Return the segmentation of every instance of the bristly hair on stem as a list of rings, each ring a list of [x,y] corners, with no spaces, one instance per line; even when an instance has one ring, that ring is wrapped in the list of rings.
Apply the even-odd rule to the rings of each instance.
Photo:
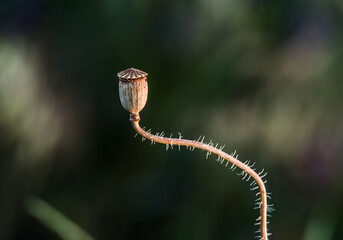
[[[173,146],[178,146],[178,149],[183,146],[192,151],[196,148],[206,151],[206,159],[209,155],[213,154],[218,156],[217,161],[223,164],[226,160],[225,167],[227,167],[231,162],[230,170],[234,171],[237,167],[242,170],[237,175],[241,176],[242,180],[249,181],[252,179],[250,185],[252,191],[257,190],[255,204],[256,205],[255,209],[259,209],[260,214],[255,223],[260,228],[255,232],[259,235],[255,237],[260,240],[268,240],[271,233],[268,232],[267,224],[268,224],[267,218],[270,217],[270,213],[274,210],[272,203],[268,205],[268,201],[271,197],[271,193],[267,193],[265,185],[267,181],[263,179],[267,174],[263,169],[257,173],[255,167],[254,169],[255,162],[252,163],[248,160],[243,163],[239,160],[236,151],[230,154],[225,153],[223,149],[225,145],[218,147],[218,144],[215,145],[212,140],[208,143],[204,142],[205,137],[201,136],[196,140],[191,140],[183,139],[180,133],[178,138],[166,137],[164,132],[158,133],[155,135],[151,134],[151,130],[146,131],[139,126],[140,117],[139,113],[145,106],[147,99],[148,90],[147,79],[147,75],[145,72],[132,68],[131,68],[118,73],[119,80],[119,93],[121,102],[124,108],[130,112],[130,120],[135,131],[142,136],[142,141],[149,139],[153,145],[156,142],[166,145],[166,151],[169,147],[173,150]]]

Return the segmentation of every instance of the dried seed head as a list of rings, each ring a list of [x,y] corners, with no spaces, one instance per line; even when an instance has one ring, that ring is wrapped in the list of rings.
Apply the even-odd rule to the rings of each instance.
[[[125,70],[118,73],[117,75],[119,78],[119,94],[121,103],[124,108],[129,112],[134,115],[138,115],[138,114],[144,107],[146,103],[147,99],[148,91],[147,76],[148,74],[144,72],[134,68],[130,68]]]

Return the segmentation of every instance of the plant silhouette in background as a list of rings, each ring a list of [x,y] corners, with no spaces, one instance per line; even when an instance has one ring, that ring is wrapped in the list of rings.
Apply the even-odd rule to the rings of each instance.
[[[152,144],[156,142],[166,145],[166,151],[170,147],[177,146],[180,151],[181,145],[192,151],[196,148],[206,151],[206,159],[209,155],[214,154],[218,156],[217,160],[222,164],[225,163],[225,167],[229,167],[233,171],[238,167],[241,171],[237,174],[243,178],[241,180],[250,181],[251,190],[258,190],[255,209],[259,209],[260,215],[257,219],[255,224],[260,226],[256,232],[260,240],[267,240],[271,233],[268,232],[267,223],[268,225],[267,217],[270,217],[269,213],[274,210],[272,205],[267,203],[268,198],[270,198],[270,193],[267,192],[265,186],[266,180],[262,180],[267,174],[264,169],[258,173],[254,167],[255,162],[245,161],[244,163],[238,160],[238,156],[235,152],[230,155],[222,151],[224,147],[214,143],[211,141],[207,143],[204,142],[205,137],[201,136],[196,140],[191,140],[183,139],[180,132],[178,138],[166,137],[164,132],[153,135],[150,130],[146,131],[140,127],[139,123],[140,119],[139,113],[144,107],[146,103],[148,94],[147,73],[133,68],[128,69],[118,73],[119,81],[119,92],[121,104],[130,114],[130,120],[137,133],[141,135],[143,140],[149,139]]]

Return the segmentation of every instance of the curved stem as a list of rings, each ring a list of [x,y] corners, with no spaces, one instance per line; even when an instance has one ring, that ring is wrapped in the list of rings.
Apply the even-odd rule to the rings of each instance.
[[[267,240],[269,235],[267,231],[267,195],[266,189],[263,181],[259,174],[255,172],[252,168],[245,164],[240,161],[234,157],[210,145],[200,142],[185,139],[177,138],[169,138],[157,136],[149,133],[143,130],[139,125],[139,115],[134,115],[132,114],[130,118],[132,125],[136,132],[140,134],[143,137],[152,141],[157,142],[163,144],[183,146],[188,146],[188,147],[201,149],[209,152],[215,154],[220,157],[235,165],[251,176],[255,180],[259,187],[260,201],[260,216],[258,219],[260,226],[261,236],[260,240]]]

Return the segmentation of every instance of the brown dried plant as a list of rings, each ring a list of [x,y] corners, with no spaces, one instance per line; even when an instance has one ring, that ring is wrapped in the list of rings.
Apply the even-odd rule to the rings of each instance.
[[[200,136],[197,140],[191,140],[183,139],[180,133],[178,138],[164,137],[164,132],[154,135],[147,131],[141,128],[139,124],[140,118],[139,112],[143,109],[146,103],[148,94],[147,73],[133,68],[128,69],[118,73],[119,81],[119,94],[122,105],[130,114],[130,120],[135,131],[142,136],[143,140],[148,139],[153,143],[157,142],[166,145],[166,149],[177,145],[180,150],[180,146],[185,146],[192,151],[196,148],[207,151],[206,158],[211,154],[214,154],[218,156],[217,162],[225,163],[226,168],[231,163],[230,169],[233,171],[238,167],[242,171],[237,175],[242,176],[242,180],[248,181],[252,179],[250,186],[251,186],[250,190],[258,190],[257,195],[256,193],[257,198],[255,202],[256,206],[255,208],[260,210],[260,215],[257,219],[255,224],[260,226],[256,233],[258,233],[257,238],[261,240],[267,240],[271,234],[268,232],[267,223],[268,225],[267,217],[270,217],[270,212],[274,211],[272,204],[267,205],[267,201],[270,197],[270,193],[267,193],[265,185],[266,181],[262,179],[268,174],[263,170],[257,173],[255,167],[254,169],[255,162],[251,163],[250,161],[241,162],[235,152],[230,155],[222,151],[225,146],[218,147],[218,144],[214,145],[212,141],[208,143],[204,143],[204,137]]]

